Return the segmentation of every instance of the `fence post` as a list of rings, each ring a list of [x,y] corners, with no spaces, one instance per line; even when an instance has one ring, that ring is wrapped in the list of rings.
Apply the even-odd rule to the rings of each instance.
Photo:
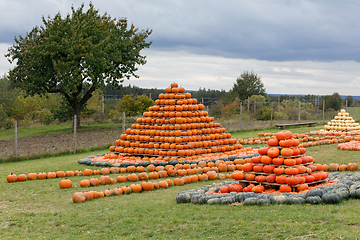
[[[348,112],[348,100],[346,100],[346,112]]]
[[[14,129],[15,133],[14,140],[14,149],[15,147],[14,151],[14,155],[16,159],[17,157],[17,121],[14,121]]]
[[[272,127],[272,124],[273,120],[272,122],[273,118],[273,102],[271,102],[271,122],[270,127]]]
[[[324,114],[325,104],[325,100],[323,100],[323,125],[324,123]]]
[[[242,102],[240,102],[240,131],[242,131]]]
[[[301,102],[299,99],[299,106],[298,119],[298,123],[300,123],[300,119],[301,109]]]
[[[102,114],[104,114],[105,113],[104,108],[104,95],[102,95]]]
[[[73,139],[74,137],[73,150],[74,155],[76,152],[76,137],[77,123],[77,117],[78,116],[74,115],[74,129],[73,127],[74,134]]]
[[[122,131],[122,133],[125,134],[125,112],[123,112],[122,116],[123,115]]]
[[[248,96],[248,115],[249,113],[250,107],[249,98]]]
[[[278,112],[280,112],[280,94],[278,97]]]

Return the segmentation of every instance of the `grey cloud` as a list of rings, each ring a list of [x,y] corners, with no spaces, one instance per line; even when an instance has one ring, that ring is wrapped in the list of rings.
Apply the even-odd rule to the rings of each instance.
[[[195,53],[238,58],[250,58],[273,61],[306,60],[332,61],[337,60],[351,60],[360,61],[360,49],[358,45],[360,38],[360,14],[360,1],[290,1],[286,0],[278,1],[240,1],[230,0],[221,2],[213,0],[181,1],[167,1],[163,0],[153,1],[138,0],[128,1],[106,1],[94,0],[93,3],[102,13],[106,11],[113,17],[125,17],[139,28],[150,28],[154,30],[150,38],[153,42],[152,48],[177,50],[190,49]],[[0,24],[1,42],[12,42],[15,35],[24,34],[37,24],[41,24],[41,16],[53,15],[60,11],[62,15],[66,15],[70,10],[72,3],[76,9],[83,1],[39,1],[23,2],[11,0],[3,0],[8,8],[0,11],[5,13],[7,26]],[[39,10],[38,6],[42,6]]]

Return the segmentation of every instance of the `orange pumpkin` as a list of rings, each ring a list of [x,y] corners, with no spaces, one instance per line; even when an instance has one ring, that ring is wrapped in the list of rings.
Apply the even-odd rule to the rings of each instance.
[[[77,192],[73,194],[72,199],[74,203],[78,203],[83,202],[85,201],[85,197],[83,193],[81,192]]]
[[[16,175],[11,172],[7,177],[7,181],[8,183],[17,182],[18,179]]]
[[[280,186],[279,191],[282,192],[291,192],[292,188],[288,185],[283,184],[283,185]]]
[[[85,179],[81,181],[80,184],[81,187],[89,187],[90,185],[90,181],[86,179]]]
[[[71,188],[72,187],[72,183],[71,180],[65,179],[63,181],[62,179],[59,183],[59,187],[63,189],[67,188]]]

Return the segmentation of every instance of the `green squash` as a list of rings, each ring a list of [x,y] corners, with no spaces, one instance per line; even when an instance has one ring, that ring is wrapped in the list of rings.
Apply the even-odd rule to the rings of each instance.
[[[242,192],[238,193],[237,193],[234,198],[235,202],[242,202],[246,199],[245,195],[246,197],[246,193]]]
[[[350,193],[350,196],[353,198],[360,199],[360,189],[354,189],[356,190],[352,190]]]
[[[306,198],[306,202],[312,204],[318,204],[322,202],[322,201],[321,197],[317,196],[310,196]]]
[[[229,204],[234,203],[234,198],[232,197],[223,197],[221,198],[220,199],[220,204]]]
[[[305,198],[296,196],[292,197],[290,200],[292,205],[293,204],[304,204],[306,202]]]
[[[212,205],[219,204],[220,202],[220,198],[212,198],[208,200],[207,203],[207,204]]]
[[[342,189],[338,189],[338,190],[334,192],[340,194],[341,194],[343,200],[344,199],[348,199],[350,197],[350,193],[347,189],[343,188],[340,188]]]
[[[282,204],[288,204],[289,202],[289,197],[283,194],[278,194],[274,195],[270,197],[270,201],[271,203]]]
[[[176,202],[179,203],[189,203],[191,201],[191,197],[190,194],[186,193],[181,193],[181,194],[179,193],[176,197]]]
[[[174,166],[180,162],[177,160],[171,160],[168,162],[169,165],[173,165]]]
[[[258,200],[258,205],[266,205],[271,204],[270,199],[266,198],[261,198],[259,199]]]
[[[323,202],[329,204],[335,204],[339,203],[342,199],[342,197],[340,197],[338,193],[332,193],[330,194],[324,194],[322,198]]]
[[[308,191],[306,195],[306,198],[310,197],[317,196],[321,198],[322,196],[325,192],[324,190],[318,189],[314,189],[309,191]]]
[[[203,196],[204,195],[196,194],[192,194],[190,199],[191,203],[196,204],[200,203],[201,196],[202,198]]]
[[[199,200],[199,204],[206,204],[209,199],[211,199],[212,195],[206,195],[204,196],[203,194],[202,196]]]
[[[149,161],[143,161],[138,164],[141,166],[146,167],[152,163]]]
[[[252,198],[248,198],[244,200],[244,205],[258,205],[258,201],[259,199],[255,197],[250,197]]]

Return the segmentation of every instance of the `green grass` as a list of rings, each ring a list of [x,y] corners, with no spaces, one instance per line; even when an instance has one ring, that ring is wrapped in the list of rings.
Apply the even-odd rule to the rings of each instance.
[[[354,118],[353,119],[356,121],[359,121],[360,119],[360,107],[348,107],[348,111],[350,116]]]
[[[57,152],[37,153],[23,156],[16,157],[12,156],[7,158],[0,158],[0,165],[1,163],[10,162],[16,162],[30,160],[38,159],[43,158],[54,157],[71,155],[73,154],[73,150],[64,150],[66,151],[58,152]],[[105,151],[108,150],[111,145],[107,144],[109,145],[102,145],[89,148],[78,148],[76,149],[76,153],[83,153],[101,150]]]
[[[347,200],[337,205],[279,205],[257,206],[204,205],[184,204],[176,204],[175,197],[179,191],[191,189],[210,184],[212,181],[202,182],[137,194],[124,195],[97,199],[80,204],[72,204],[71,197],[75,191],[86,191],[78,185],[82,179],[91,177],[71,177],[74,187],[63,191],[58,187],[59,179],[40,180],[14,183],[10,184],[6,182],[6,176],[11,170],[16,174],[33,172],[84,169],[88,166],[77,164],[78,159],[103,153],[104,151],[95,152],[10,163],[1,164],[0,181],[0,233],[1,239],[98,239],[102,238],[111,239],[264,239],[356,239],[360,235],[359,200]],[[313,156],[317,162],[328,164],[332,162],[344,163],[353,162],[360,163],[359,151],[342,151],[337,149],[335,145],[326,145],[307,148],[307,155]],[[98,186],[85,189],[100,191],[117,186],[122,186],[130,183],[123,183],[107,186]],[[238,135],[243,138],[255,132],[246,132]],[[305,131],[302,127],[298,132]],[[252,137],[258,136],[256,132]]]
[[[68,133],[73,133],[72,123],[60,123],[62,124],[32,126],[30,127],[18,128],[17,137],[18,139],[22,138],[38,136],[44,135],[48,135]],[[122,124],[110,123],[105,124],[85,125],[77,128],[77,132],[88,131],[107,129],[111,129],[122,128]],[[14,139],[14,129],[4,130],[0,131],[0,141],[6,141]],[[127,126],[128,127],[131,125]]]

